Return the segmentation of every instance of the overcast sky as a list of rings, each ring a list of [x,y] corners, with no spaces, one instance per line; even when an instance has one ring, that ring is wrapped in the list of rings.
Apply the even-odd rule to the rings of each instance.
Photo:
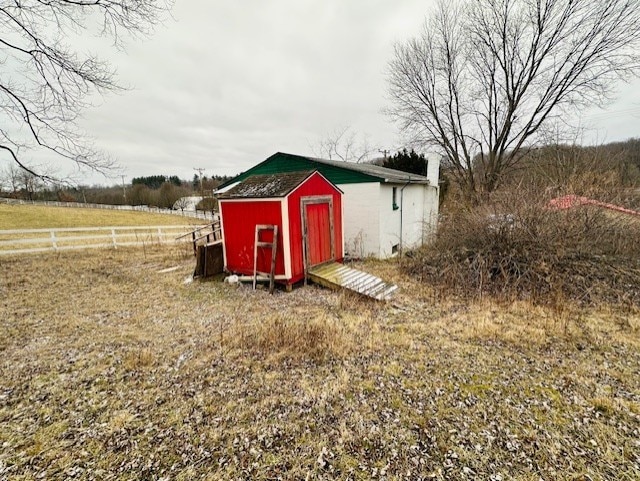
[[[319,140],[340,127],[349,126],[381,149],[395,150],[404,145],[397,129],[381,111],[387,102],[384,70],[392,55],[394,43],[419,33],[430,2],[423,0],[177,0],[172,13],[150,38],[127,42],[126,52],[115,52],[102,46],[97,53],[110,60],[117,69],[119,82],[132,88],[126,92],[99,99],[95,108],[85,112],[83,127],[96,138],[96,144],[119,161],[128,180],[135,176],[161,174],[192,178],[196,167],[204,167],[206,175],[239,173],[278,151],[312,155]],[[621,140],[638,135],[640,111],[640,81],[630,85],[621,85],[620,100],[611,104],[608,110],[585,112],[584,122],[594,128],[585,135],[584,142]],[[87,173],[83,175],[86,182],[110,183],[114,180]]]

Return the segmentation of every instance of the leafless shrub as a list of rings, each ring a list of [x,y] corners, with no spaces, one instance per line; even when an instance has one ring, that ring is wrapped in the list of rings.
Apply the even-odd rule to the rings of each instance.
[[[529,192],[515,189],[493,197],[491,201],[471,210],[462,208],[455,210],[444,219],[433,244],[417,252],[406,261],[406,269],[439,287],[446,293],[454,292],[467,297],[493,296],[503,300],[525,299],[544,304],[563,304],[567,298],[586,305],[603,302],[620,303],[629,306],[640,306],[640,246],[637,241],[640,237],[640,218],[593,206],[583,206],[565,210],[550,209],[548,196],[535,191]]]

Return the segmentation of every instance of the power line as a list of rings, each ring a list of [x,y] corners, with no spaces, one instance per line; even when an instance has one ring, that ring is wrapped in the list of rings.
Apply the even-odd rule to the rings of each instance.
[[[604,111],[586,115],[581,117],[584,120],[604,120],[610,118],[614,118],[623,116],[628,115],[640,114],[640,107],[634,107],[630,108],[610,111]]]

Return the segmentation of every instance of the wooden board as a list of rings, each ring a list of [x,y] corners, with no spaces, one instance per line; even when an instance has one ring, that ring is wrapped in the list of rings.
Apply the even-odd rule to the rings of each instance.
[[[318,266],[312,267],[308,272],[309,279],[312,281],[330,288],[339,289],[347,289],[377,300],[389,300],[397,289],[396,285],[387,283],[381,279],[373,275],[344,265],[336,262],[331,262]]]
[[[196,266],[194,272],[193,277],[209,277],[223,272],[224,264],[222,242],[218,240],[217,242],[205,245],[201,245],[197,246],[196,259]]]

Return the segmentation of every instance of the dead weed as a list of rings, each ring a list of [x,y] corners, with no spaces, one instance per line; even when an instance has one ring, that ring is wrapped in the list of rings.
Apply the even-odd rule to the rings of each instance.
[[[290,318],[284,315],[275,314],[264,319],[253,320],[247,323],[242,322],[233,326],[227,336],[230,345],[241,350],[277,360],[292,360],[297,361],[310,359],[317,362],[341,358],[348,354],[354,347],[353,333],[342,323],[323,315],[319,315],[309,318]]]

